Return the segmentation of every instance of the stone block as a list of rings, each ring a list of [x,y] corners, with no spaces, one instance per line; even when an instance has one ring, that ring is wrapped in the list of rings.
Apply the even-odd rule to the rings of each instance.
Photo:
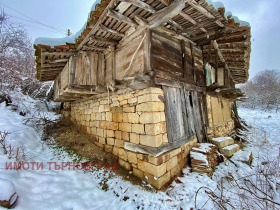
[[[123,94],[118,96],[118,100],[121,101],[126,100],[134,97],[133,96],[131,93],[127,93],[129,94]]]
[[[135,111],[135,106],[129,106],[127,107],[123,107],[123,112],[128,113],[134,113]]]
[[[150,102],[161,102],[160,98],[158,97],[162,95],[156,94],[145,94],[147,95],[142,95],[138,97],[138,103],[141,104],[139,103]]]
[[[164,103],[162,102],[144,102],[146,103],[138,104],[136,107],[136,112],[157,112],[164,111]]]
[[[106,128],[109,130],[118,130],[119,126],[118,127],[118,123],[114,122],[106,122]]]
[[[102,137],[104,137],[104,130],[99,128],[97,128],[97,130],[96,135]]]
[[[123,100],[121,101],[120,102],[120,106],[124,106],[124,105],[128,104],[128,100]]]
[[[129,162],[135,164],[137,164],[137,154],[132,152],[127,152],[127,157]]]
[[[140,115],[140,120],[139,118],[140,123],[145,124],[153,123],[157,123],[161,122],[160,112],[145,112]]]
[[[132,132],[134,133],[141,134],[145,134],[144,125],[142,124],[132,124]]]
[[[122,134],[122,140],[129,141],[130,137],[129,133],[127,132],[122,132],[121,136]]]
[[[115,134],[113,130],[106,130],[106,137],[114,138],[115,136]]]
[[[217,137],[219,138],[214,138],[210,141],[217,146],[219,147],[217,148],[222,148],[232,144],[234,144],[234,140],[230,137]]]
[[[136,168],[133,168],[133,174],[137,177],[143,180],[144,180],[144,172]]]
[[[125,169],[129,171],[131,170],[131,164],[130,164],[127,162],[121,159],[119,159],[119,165]]]
[[[110,112],[106,112],[106,121],[111,122],[112,122],[113,118],[112,117],[112,113]]]
[[[107,144],[110,145],[115,145],[115,139],[113,138],[107,138]]]
[[[92,127],[90,131],[91,136],[92,135],[96,135],[96,129],[97,131],[96,127]]]
[[[119,130],[127,132],[131,132],[131,127],[132,127],[130,123],[119,123]]]
[[[118,139],[122,139],[122,131],[115,131],[115,138]]]
[[[140,142],[140,135],[135,133],[130,133],[130,142],[135,144],[139,144]]]
[[[146,124],[145,127],[145,133],[148,135],[157,135],[163,133],[162,130],[162,124],[160,123],[157,123],[153,124]]]
[[[166,157],[162,155],[157,157],[151,156],[149,154],[148,158],[148,162],[153,164],[156,165],[160,165],[165,162],[165,158],[163,157]]]
[[[107,122],[105,121],[100,121],[100,123],[99,127],[103,129],[106,129],[107,127]]]
[[[118,147],[123,148],[124,146],[124,141],[119,139],[115,139],[115,145]]]
[[[158,177],[154,177],[144,173],[145,177],[149,178],[147,179],[145,179],[148,183],[152,185],[155,189],[159,190],[169,182],[170,182],[171,178],[170,176],[170,172],[168,172],[163,175],[164,176]]]
[[[219,149],[221,153],[225,155],[226,157],[230,157],[234,155],[233,154],[239,150],[240,148],[238,144],[234,144],[227,146]]]
[[[153,147],[158,147],[162,145],[162,134],[158,134],[160,135],[151,136],[153,135],[140,135],[140,144],[143,145]]]
[[[164,163],[160,165],[157,166],[152,164],[138,159],[138,168],[144,172],[154,176],[157,177],[159,177],[163,175],[166,171],[166,163]]]
[[[137,103],[137,98],[136,97],[128,99],[128,103],[131,104]]]
[[[127,152],[122,148],[120,148],[119,151],[118,156],[122,159],[126,161],[128,160]]]
[[[106,139],[103,137],[99,137],[98,139],[100,144],[106,144]]]
[[[139,123],[139,115],[136,113],[124,113],[123,116],[123,122],[135,123]]]
[[[117,122],[116,123],[124,121],[123,120],[123,118],[122,113],[114,113],[112,114],[113,120],[113,122]]]
[[[167,171],[169,171],[177,165],[178,161],[178,160],[177,156],[172,157],[170,160],[169,159],[166,163]]]

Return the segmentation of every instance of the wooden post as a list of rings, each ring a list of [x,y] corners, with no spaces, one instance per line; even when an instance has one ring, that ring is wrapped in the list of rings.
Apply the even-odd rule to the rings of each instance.
[[[152,51],[151,46],[152,37],[151,39],[152,34],[151,30],[148,28],[147,27],[145,34],[146,32],[146,37],[144,41],[144,53],[145,59],[144,57],[145,65],[145,71],[148,72],[152,70],[152,66],[151,55]]]
[[[194,83],[196,84],[197,82],[195,68],[195,62],[193,49],[193,45],[190,43],[191,54],[192,58],[192,70]]]
[[[215,53],[215,70],[216,68],[215,73],[215,83],[218,84],[218,51],[216,48]]]
[[[181,40],[182,57],[182,68],[183,76],[186,80],[187,76],[186,61],[186,56],[185,41],[183,40]]]

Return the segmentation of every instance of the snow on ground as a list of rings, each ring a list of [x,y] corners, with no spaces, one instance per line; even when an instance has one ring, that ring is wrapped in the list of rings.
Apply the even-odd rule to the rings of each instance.
[[[86,172],[79,170],[55,170],[54,165],[49,165],[50,162],[55,162],[59,164],[63,162],[74,162],[74,159],[61,150],[47,146],[40,138],[40,132],[29,126],[23,123],[26,118],[34,115],[37,106],[37,102],[30,98],[21,95],[22,100],[26,107],[31,106],[34,110],[27,116],[23,117],[12,111],[0,103],[0,131],[6,131],[10,133],[7,138],[8,145],[12,145],[13,151],[11,155],[8,154],[4,155],[2,147],[0,150],[0,179],[5,179],[14,183],[19,198],[14,209],[19,210],[31,210],[35,209],[58,210],[73,210],[118,209],[184,209],[188,210],[195,207],[195,200],[198,205],[197,209],[203,207],[202,209],[211,209],[216,206],[210,200],[205,190],[200,190],[196,197],[197,190],[201,188],[206,187],[218,195],[221,193],[219,185],[222,179],[230,174],[234,177],[238,177],[252,172],[253,168],[240,161],[241,157],[248,156],[249,152],[253,151],[255,158],[259,155],[275,158],[279,147],[280,125],[280,113],[268,112],[263,112],[259,110],[240,109],[240,115],[245,118],[254,126],[249,134],[251,144],[246,147],[237,153],[232,159],[234,163],[228,162],[220,164],[211,179],[205,175],[200,175],[196,173],[191,173],[189,168],[183,169],[183,176],[174,181],[168,189],[164,192],[152,190],[148,191],[123,180],[112,172],[103,169]],[[32,170],[31,165],[28,170],[16,170],[6,169],[6,163],[15,162],[16,148],[20,148],[18,157],[19,161],[43,163],[43,167]],[[47,116],[52,119],[57,118],[57,116],[44,110]],[[103,190],[104,184],[106,182],[106,190]],[[265,135],[259,131],[267,131]],[[266,137],[267,141],[262,141],[263,137]],[[226,185],[224,186],[230,188],[230,186]]]

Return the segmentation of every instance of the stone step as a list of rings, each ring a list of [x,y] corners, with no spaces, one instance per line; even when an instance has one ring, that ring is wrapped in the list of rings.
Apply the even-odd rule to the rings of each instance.
[[[238,144],[234,144],[227,146],[219,149],[221,153],[227,157],[230,157],[235,153],[240,150],[240,148]]]
[[[228,146],[232,144],[234,144],[234,140],[230,137],[217,137],[219,138],[214,138],[210,141],[219,148],[227,147]]]

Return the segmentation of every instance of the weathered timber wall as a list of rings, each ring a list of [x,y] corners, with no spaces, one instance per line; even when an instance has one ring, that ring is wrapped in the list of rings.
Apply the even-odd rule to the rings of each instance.
[[[208,128],[208,135],[212,135],[213,137],[217,137],[224,136],[230,133],[234,128],[234,122],[231,115],[232,111],[232,101],[228,100],[222,98],[214,97],[208,95],[206,96],[207,100],[207,104],[208,120],[209,127]]]
[[[121,80],[125,77],[133,76],[137,72],[143,72],[145,67],[144,64],[144,42],[145,36],[144,32],[143,32],[130,41],[116,49],[116,78],[117,80]]]
[[[98,99],[91,99],[74,102],[71,103],[71,119],[85,131],[95,137],[95,144],[107,152],[114,153],[119,159],[119,164],[127,170],[133,171],[133,174],[151,184],[157,189],[161,188],[179,174],[186,163],[190,149],[197,141],[195,137],[176,147],[170,149],[158,155],[148,154],[144,152],[138,152],[131,149],[127,145],[134,145],[134,148],[145,148],[152,151],[168,145],[166,126],[165,109],[164,103],[160,99],[164,97],[163,90],[159,88],[148,88],[143,90],[133,92],[128,94],[114,95],[110,97],[110,102],[108,105],[108,97],[105,96]]]
[[[153,31],[151,41],[151,57],[152,67],[156,72],[156,77],[160,77],[164,79],[174,79],[200,86],[205,86],[205,76],[203,68],[203,63],[202,50],[198,47],[186,42],[174,38],[165,34]]]

